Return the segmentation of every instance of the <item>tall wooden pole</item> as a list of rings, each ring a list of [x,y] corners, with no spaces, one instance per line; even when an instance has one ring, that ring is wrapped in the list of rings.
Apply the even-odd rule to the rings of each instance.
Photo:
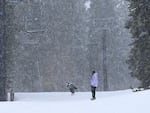
[[[102,39],[103,45],[103,74],[104,80],[103,78],[104,82],[103,80],[104,84],[104,91],[107,91],[108,89],[108,83],[107,70],[107,64],[106,60],[107,62],[106,49],[106,30],[103,30],[103,35]]]

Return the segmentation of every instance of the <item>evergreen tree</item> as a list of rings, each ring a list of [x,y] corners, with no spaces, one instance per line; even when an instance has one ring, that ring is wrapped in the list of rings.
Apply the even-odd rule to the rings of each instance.
[[[5,0],[1,0],[0,3],[0,101],[4,101],[7,100],[6,89],[6,67],[5,69],[6,65],[6,24],[5,26],[6,21],[5,23],[6,17],[6,10],[5,12],[6,7],[5,9],[6,4]]]
[[[142,87],[146,87],[145,88],[150,85],[150,18],[149,20],[150,12],[150,0],[127,0],[129,3],[129,19],[126,25],[126,28],[130,30],[132,41],[131,47],[131,51],[129,56],[128,65],[129,63],[129,68],[131,71],[131,76],[135,77],[141,81],[141,83]]]

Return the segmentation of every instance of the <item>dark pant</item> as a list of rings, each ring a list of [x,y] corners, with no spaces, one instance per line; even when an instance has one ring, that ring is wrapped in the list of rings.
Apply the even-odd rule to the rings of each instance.
[[[96,99],[95,98],[96,90],[96,87],[92,86],[91,86],[92,98]]]
[[[75,89],[74,88],[70,88],[70,91],[73,95],[75,93]]]

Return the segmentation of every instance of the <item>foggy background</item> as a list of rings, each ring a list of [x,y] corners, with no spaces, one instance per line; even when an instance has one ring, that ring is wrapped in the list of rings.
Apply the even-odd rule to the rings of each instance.
[[[13,10],[8,11],[10,14],[10,26],[12,22],[13,27],[10,28],[8,45],[8,56],[7,75],[13,78],[12,86],[15,91],[67,91],[66,82],[72,82],[78,87],[78,91],[90,91],[90,79],[92,70],[96,70],[99,74],[99,85],[98,90],[114,90],[125,89],[138,84],[138,81],[130,77],[128,67],[126,63],[130,49],[129,45],[131,42],[130,35],[124,26],[128,16],[128,6],[125,0],[17,0],[7,0]]]

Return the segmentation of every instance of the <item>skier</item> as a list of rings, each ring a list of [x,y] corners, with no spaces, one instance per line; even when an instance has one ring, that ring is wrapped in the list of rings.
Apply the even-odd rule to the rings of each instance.
[[[94,71],[92,71],[91,85],[91,88],[92,96],[91,100],[95,100],[96,99],[95,95],[96,93],[96,89],[98,86],[98,73]]]
[[[71,83],[67,83],[67,89],[68,87],[72,95],[76,92],[74,91],[77,90],[77,87]]]

